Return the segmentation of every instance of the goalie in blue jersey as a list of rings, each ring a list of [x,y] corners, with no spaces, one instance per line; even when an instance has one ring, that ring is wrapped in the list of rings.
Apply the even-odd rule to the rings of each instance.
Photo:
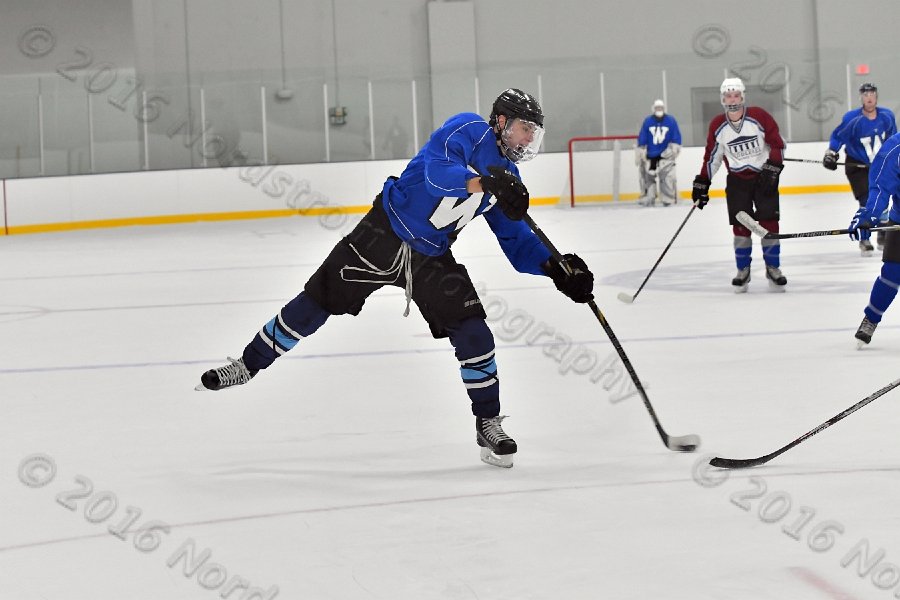
[[[823,158],[823,167],[836,171],[840,148],[845,146],[845,172],[854,196],[861,207],[865,206],[869,193],[869,166],[885,140],[897,133],[894,113],[889,109],[877,106],[877,87],[870,83],[863,83],[859,89],[861,106],[846,113],[831,135],[828,149]],[[874,251],[869,232],[863,229],[859,236],[859,247],[862,256],[871,256]],[[883,248],[885,232],[879,232],[877,238],[879,248]]]
[[[592,300],[593,275],[581,258],[569,253],[559,263],[523,220],[529,205],[529,194],[515,166],[536,156],[544,134],[542,108],[533,96],[517,89],[507,89],[494,101],[489,121],[474,113],[456,114],[437,129],[399,177],[389,177],[363,220],[337,244],[297,297],[286,304],[253,338],[240,357],[219,368],[205,372],[197,389],[217,390],[245,383],[305,338],[316,332],[331,315],[359,314],[367,297],[386,284],[405,288],[407,316],[410,302],[415,302],[435,338],[448,338],[454,347],[462,380],[470,401],[483,462],[510,468],[518,444],[501,428],[499,384],[493,335],[486,323],[486,315],[466,268],[455,260],[450,247],[463,228],[473,219],[483,215],[511,264],[519,272],[550,277],[558,289],[580,304]]]
[[[900,195],[900,134],[895,134],[883,143],[871,164],[869,180],[869,193],[865,205],[856,212],[849,227],[851,238],[857,240],[862,239],[862,233],[879,224],[884,210],[889,209],[888,223],[893,224],[900,224],[900,207],[897,203],[897,199]],[[887,230],[882,257],[883,264],[880,275],[876,280],[871,290],[869,303],[864,310],[865,315],[855,335],[859,349],[869,344],[875,329],[895,297],[900,286],[900,232]]]

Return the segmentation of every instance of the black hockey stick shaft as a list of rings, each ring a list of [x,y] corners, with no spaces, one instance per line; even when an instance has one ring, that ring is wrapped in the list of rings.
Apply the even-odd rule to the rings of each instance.
[[[822,230],[796,233],[773,233],[768,231],[745,212],[741,211],[736,216],[737,220],[755,234],[765,239],[787,239],[816,237],[846,235],[855,230],[845,229]],[[900,225],[893,225],[877,226],[869,228],[869,231],[895,231],[900,230]]]
[[[709,461],[711,465],[726,468],[743,468],[757,466],[765,463],[799,444],[809,438],[834,424],[900,385],[900,379],[897,379],[869,396],[833,417],[790,443],[771,453],[757,458],[749,459],[732,459],[716,457]]]
[[[678,236],[697,207],[696,205],[692,205],[690,210],[677,230],[651,269],[638,289],[632,297],[632,301],[634,301],[646,284]]]
[[[783,161],[794,162],[808,163],[822,165],[822,160],[808,159],[800,159],[783,157]],[[838,165],[843,166],[847,165],[860,168],[867,168],[870,166],[866,164],[857,163],[853,163],[837,162],[834,164]]]
[[[625,351],[602,312],[592,299],[587,303],[595,315],[623,363],[643,402],[652,419],[656,429],[668,449],[680,451],[693,451],[699,444],[699,437],[692,435],[675,437],[671,436],[664,430],[640,380]],[[562,267],[568,271],[568,267],[562,255],[533,220],[530,215],[526,213],[524,220],[549,251],[554,259],[559,262]]]

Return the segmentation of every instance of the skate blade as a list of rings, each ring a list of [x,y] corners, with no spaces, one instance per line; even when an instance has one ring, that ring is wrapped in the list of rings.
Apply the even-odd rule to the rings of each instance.
[[[212,391],[207,388],[201,383],[194,387],[195,392],[196,391]]]
[[[771,292],[782,293],[786,292],[786,285],[782,286],[775,283],[770,280],[769,283],[769,288]]]
[[[748,284],[745,284],[741,286],[734,286],[734,293],[738,294],[742,293],[746,293],[748,290]]]
[[[861,251],[860,253],[862,257],[869,257],[873,256],[873,251]]]
[[[487,447],[481,447],[480,457],[482,461],[490,465],[505,468],[513,468],[513,460],[514,454],[502,455],[496,455]]]
[[[864,348],[869,344],[861,340],[857,340],[856,350],[860,350]]]

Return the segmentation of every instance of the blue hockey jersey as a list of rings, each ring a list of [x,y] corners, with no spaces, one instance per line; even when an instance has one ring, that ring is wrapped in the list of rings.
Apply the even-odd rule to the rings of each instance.
[[[664,114],[662,118],[658,119],[653,115],[648,116],[644,121],[641,127],[638,137],[638,146],[647,146],[647,158],[658,158],[670,143],[675,143],[681,145],[682,139],[680,131],[676,120],[670,114]]]
[[[876,117],[872,119],[867,118],[860,107],[845,114],[840,125],[833,132],[830,139],[829,149],[837,151],[844,145],[846,154],[856,160],[870,165],[884,141],[894,135],[897,131],[894,113],[888,109],[880,107],[876,107]]]
[[[888,205],[892,195],[895,199],[900,198],[900,134],[894,134],[883,143],[871,164],[869,176],[869,194],[866,207],[872,214],[880,215]],[[890,208],[889,219],[896,223],[900,223],[900,208],[895,200]]]
[[[469,179],[488,174],[488,166],[497,165],[519,176],[517,166],[502,155],[491,127],[481,116],[473,113],[462,113],[448,119],[432,136],[397,179],[388,179],[383,186],[383,204],[395,233],[415,251],[431,256],[444,255],[460,230],[474,218],[483,215],[512,265],[520,272],[545,275],[539,266],[549,258],[550,253],[524,221],[511,221],[495,205],[497,199],[486,193],[469,194],[465,187]]]

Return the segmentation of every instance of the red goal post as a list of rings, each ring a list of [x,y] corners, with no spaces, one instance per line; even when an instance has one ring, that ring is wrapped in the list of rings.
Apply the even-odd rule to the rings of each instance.
[[[577,202],[600,202],[636,199],[640,195],[636,190],[636,168],[623,170],[623,160],[628,165],[633,164],[633,154],[637,139],[636,135],[624,135],[620,136],[578,136],[568,140],[568,185],[570,206],[574,207]],[[627,192],[622,192],[623,174],[625,178]],[[576,196],[576,182],[579,186],[579,194]]]

